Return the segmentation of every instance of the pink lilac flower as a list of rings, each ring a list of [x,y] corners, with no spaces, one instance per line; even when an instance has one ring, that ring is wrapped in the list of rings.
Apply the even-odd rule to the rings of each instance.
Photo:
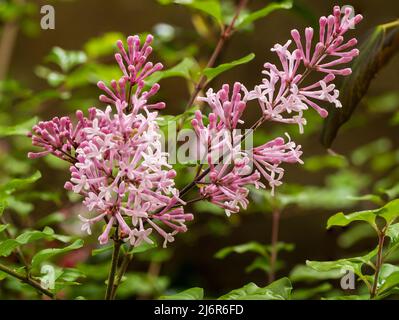
[[[238,126],[244,124],[241,118],[249,101],[257,100],[263,116],[258,124],[268,121],[272,121],[290,124],[297,124],[301,134],[307,121],[303,116],[305,111],[310,107],[317,111],[321,117],[327,117],[328,111],[318,104],[324,102],[332,104],[337,108],[343,107],[338,99],[339,93],[333,82],[337,75],[346,76],[351,73],[351,68],[341,68],[340,66],[349,62],[360,53],[353,48],[357,43],[356,39],[344,41],[344,34],[362,20],[361,14],[351,18],[352,10],[346,7],[342,18],[340,7],[336,6],[330,16],[320,18],[320,26],[319,37],[314,41],[314,29],[305,28],[305,41],[303,45],[299,31],[295,30],[291,32],[296,48],[290,52],[292,40],[288,40],[284,45],[276,44],[271,50],[276,53],[280,61],[281,67],[265,62],[264,77],[261,84],[255,86],[254,90],[248,90],[240,83],[235,84],[230,98],[229,86],[225,85],[215,93],[211,88],[206,92],[206,96],[198,99],[208,104],[212,112],[206,116],[198,110],[192,123],[200,142],[201,159],[208,159],[209,176],[197,182],[201,185],[200,192],[204,198],[225,209],[226,214],[239,211],[239,206],[246,208],[247,204],[248,186],[265,187],[260,181],[261,175],[267,181],[273,195],[275,187],[281,186],[284,169],[280,166],[284,163],[303,163],[300,157],[302,153],[300,145],[296,145],[289,137],[287,142],[281,137],[249,150],[241,150],[243,136],[232,133]],[[216,164],[212,152],[226,146],[230,149],[229,162]],[[305,85],[304,80],[310,72],[322,73],[321,79]],[[208,118],[208,125],[204,124],[203,117]]]
[[[107,95],[100,96],[100,100],[114,106],[107,106],[104,111],[96,108],[90,108],[88,118],[84,117],[82,112],[78,110],[76,125],[67,117],[39,123],[33,128],[32,139],[34,145],[40,147],[42,151],[28,154],[31,159],[50,154],[71,162],[71,179],[65,183],[65,188],[83,196],[83,203],[91,214],[91,217],[79,216],[84,231],[91,235],[93,225],[106,220],[106,227],[98,239],[101,244],[108,243],[112,228],[117,227],[120,236],[134,246],[140,246],[143,242],[154,243],[150,236],[154,230],[164,238],[164,246],[173,240],[176,233],[187,231],[186,222],[193,219],[193,215],[185,212],[181,206],[183,202],[179,197],[179,193],[174,184],[175,172],[167,162],[168,154],[162,151],[161,136],[157,122],[158,114],[155,110],[166,106],[163,102],[152,104],[147,101],[159,91],[159,85],[155,84],[147,91],[143,91],[145,78],[161,68],[160,64],[153,65],[146,61],[152,50],[151,46],[152,36],[148,36],[141,49],[139,39],[136,35],[127,39],[128,49],[124,49],[122,42],[117,43],[120,53],[115,56],[124,76],[118,81],[111,81],[111,90],[101,81],[98,85]]]
[[[266,76],[260,85],[256,86],[247,96],[248,100],[258,100],[265,120],[298,124],[302,133],[306,121],[303,117],[303,111],[310,107],[314,109],[324,118],[328,115],[327,110],[320,106],[319,102],[326,102],[332,104],[339,108],[341,104],[338,99],[339,93],[333,82],[336,75],[347,76],[352,72],[350,68],[340,68],[341,64],[346,64],[359,54],[359,49],[352,49],[357,43],[355,37],[345,42],[344,34],[362,20],[362,15],[357,15],[350,19],[353,10],[347,6],[341,19],[341,8],[336,6],[328,17],[320,17],[320,26],[319,37],[315,38],[313,28],[305,28],[305,41],[304,45],[299,31],[295,29],[290,32],[297,48],[292,51],[288,50],[292,42],[290,39],[285,45],[276,44],[272,50],[277,54],[281,64],[281,69],[269,62],[264,65],[265,69],[263,72]],[[302,85],[309,72],[318,72],[326,75],[321,79],[307,85]],[[292,112],[297,114],[287,118]]]
[[[197,111],[192,122],[193,128],[197,134],[201,151],[205,151],[205,156],[210,169],[208,177],[199,181],[201,194],[203,198],[207,199],[218,206],[225,209],[227,215],[239,212],[240,207],[244,209],[248,206],[248,186],[252,185],[257,188],[265,188],[264,184],[260,182],[261,174],[265,177],[273,192],[275,186],[280,185],[284,170],[279,166],[285,162],[289,163],[302,162],[299,158],[302,153],[299,146],[290,141],[284,144],[284,139],[280,138],[248,151],[241,150],[241,142],[243,135],[236,130],[239,123],[244,123],[240,119],[247,104],[246,98],[248,91],[241,83],[235,83],[232,94],[229,100],[229,86],[225,85],[216,93],[211,90],[207,91],[207,96],[199,99],[208,103],[213,112],[208,115],[208,125],[205,125],[201,111]],[[260,169],[253,171],[252,164]]]

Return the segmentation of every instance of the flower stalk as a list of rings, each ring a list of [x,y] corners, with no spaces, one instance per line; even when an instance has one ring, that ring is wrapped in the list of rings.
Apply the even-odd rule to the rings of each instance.
[[[1,271],[29,285],[38,291],[42,294],[47,296],[52,299],[56,298],[55,294],[50,291],[49,290],[42,287],[40,283],[30,277],[28,273],[25,274],[27,275],[23,275],[0,263],[0,271]]]
[[[113,298],[112,294],[114,290],[114,287],[116,274],[119,258],[120,249],[122,244],[122,242],[116,237],[114,240],[113,250],[111,263],[111,267],[110,269],[107,283],[107,287],[105,296],[105,300],[113,300]]]
[[[271,244],[270,265],[270,267],[268,275],[268,282],[271,283],[275,280],[276,265],[278,252],[278,237],[279,233],[280,215],[280,210],[276,208],[275,208],[272,213],[272,225]]]
[[[381,229],[383,230],[379,230],[378,235],[378,245],[377,258],[375,266],[375,271],[373,284],[370,296],[371,299],[374,299],[377,294],[378,290],[378,284],[379,276],[383,262],[383,250],[386,234],[386,228]]]

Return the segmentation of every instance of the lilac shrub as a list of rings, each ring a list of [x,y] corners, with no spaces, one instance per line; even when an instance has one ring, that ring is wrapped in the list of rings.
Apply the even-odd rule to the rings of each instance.
[[[251,101],[257,101],[263,116],[250,127],[255,130],[266,121],[298,125],[302,133],[306,124],[304,113],[310,106],[323,118],[329,114],[319,103],[326,102],[340,108],[339,93],[333,82],[336,76],[348,76],[352,69],[341,67],[359,54],[358,50],[353,48],[357,43],[356,39],[344,40],[344,34],[362,20],[360,15],[351,18],[351,9],[346,7],[343,16],[339,7],[334,7],[332,16],[321,17],[319,35],[315,37],[313,28],[306,28],[303,41],[299,31],[291,30],[292,39],[283,45],[277,44],[272,49],[281,61],[279,66],[269,63],[265,63],[262,82],[250,90],[237,81],[232,88],[226,84],[217,92],[210,88],[198,101],[206,103],[212,111],[208,114],[198,109],[191,123],[198,138],[200,150],[205,150],[206,168],[201,165],[199,173],[191,184],[180,193],[175,186],[176,173],[168,162],[168,154],[162,148],[158,110],[165,108],[165,102],[149,102],[161,87],[156,83],[146,90],[146,78],[163,68],[161,63],[153,64],[147,61],[152,49],[152,36],[148,36],[142,46],[137,36],[127,38],[127,47],[120,41],[116,42],[119,52],[114,56],[123,74],[118,81],[112,80],[109,88],[101,81],[98,86],[105,94],[100,96],[100,101],[109,104],[105,109],[90,108],[86,118],[81,110],[76,112],[76,124],[68,116],[38,123],[32,130],[32,141],[41,151],[28,153],[31,159],[51,154],[70,163],[71,179],[65,183],[65,188],[83,196],[83,203],[92,215],[88,217],[79,216],[83,223],[81,228],[90,234],[92,225],[105,220],[106,227],[98,239],[101,244],[108,243],[112,227],[116,227],[116,237],[138,247],[142,242],[152,243],[150,236],[154,230],[164,238],[164,246],[173,241],[176,234],[187,230],[186,222],[193,219],[193,214],[185,212],[183,197],[191,187],[199,186],[200,198],[211,202],[224,209],[227,215],[238,212],[248,206],[248,186],[253,185],[257,188],[270,187],[272,194],[277,186],[281,185],[284,172],[282,163],[301,163],[302,148],[288,138],[279,137],[249,150],[241,150],[240,146],[246,135],[233,132],[244,125],[242,117]],[[223,162],[213,156],[215,151],[225,150],[227,145],[227,152]],[[311,72],[319,75],[319,80],[309,83],[304,81]]]

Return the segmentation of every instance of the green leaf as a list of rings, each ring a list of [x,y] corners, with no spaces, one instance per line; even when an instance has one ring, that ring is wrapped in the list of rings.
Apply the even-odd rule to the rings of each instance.
[[[74,67],[84,63],[88,60],[86,54],[82,51],[67,51],[59,47],[54,47],[51,51],[46,60],[54,63],[60,67],[63,72],[68,72]]]
[[[222,259],[226,257],[228,255],[232,253],[236,253],[240,254],[248,252],[254,252],[261,255],[262,256],[267,256],[267,252],[265,246],[257,242],[254,241],[243,244],[234,246],[227,247],[220,250],[215,254],[215,258]]]
[[[117,32],[107,32],[99,37],[93,38],[88,41],[84,46],[84,50],[89,58],[93,58],[94,59],[109,55],[109,54],[113,53],[116,48],[116,42],[121,39],[125,38],[124,34]]]
[[[150,86],[158,82],[163,79],[173,77],[181,77],[190,80],[192,76],[194,70],[198,69],[198,63],[192,58],[185,58],[175,66],[167,70],[163,71],[159,71],[150,76],[146,81],[146,85]]]
[[[391,244],[395,244],[399,242],[399,223],[394,223],[396,224],[391,224],[387,229],[386,235],[390,238],[391,242]]]
[[[221,215],[221,216],[225,215],[225,211],[220,207],[210,202],[206,201],[199,201],[201,202],[196,202],[194,205],[196,212],[205,212],[217,215]]]
[[[385,297],[389,295],[392,289],[396,289],[395,294],[399,292],[399,271],[397,271],[392,273],[383,280],[382,283],[381,287],[378,288],[378,296],[382,296]]]
[[[346,215],[341,212],[334,215],[328,219],[327,225],[327,229],[331,228],[333,226],[346,226],[351,223],[355,221],[364,221],[368,223],[373,226],[375,226],[375,221],[376,215],[374,210],[364,210],[366,211],[361,211],[352,213]]]
[[[255,258],[253,262],[249,265],[246,267],[245,271],[248,273],[252,272],[256,270],[261,270],[267,273],[268,272],[270,271],[270,262],[268,257],[265,257],[262,256]],[[275,271],[276,271],[280,268],[277,268],[277,262],[275,266]]]
[[[314,269],[314,268],[304,265],[298,265],[292,270],[289,277],[292,282],[298,282],[300,281],[311,282],[330,279],[337,279],[342,277],[342,272],[341,274],[340,270],[335,269],[323,271],[319,271]]]
[[[30,202],[28,202],[20,200],[13,196],[9,195],[7,197],[8,207],[13,210],[15,211],[22,216],[25,216],[29,214],[34,208],[33,204]]]
[[[368,201],[373,203],[377,205],[383,205],[384,203],[383,199],[378,195],[372,194],[365,194],[367,195],[357,196],[348,196],[348,199],[356,201]]]
[[[387,137],[383,137],[366,144],[359,147],[354,151],[352,152],[351,159],[354,165],[358,166],[363,165],[371,161],[375,156],[379,157],[384,154],[390,151],[392,147],[392,143]]]
[[[44,216],[43,218],[36,222],[35,227],[38,228],[55,224],[62,222],[65,220],[65,215],[60,212],[54,212],[54,213]]]
[[[291,283],[288,278],[283,278],[278,280],[263,288],[258,287],[257,285],[252,282],[239,289],[236,289],[218,298],[218,300],[286,300],[290,298],[292,287]]]
[[[362,240],[368,238],[375,238],[375,230],[368,224],[357,224],[350,228],[339,236],[338,241],[337,241],[340,247],[345,248],[349,248],[357,243]]]
[[[327,283],[323,283],[313,288],[303,288],[294,290],[292,294],[292,299],[295,300],[305,300],[313,298],[313,297],[322,293],[325,293],[329,291],[333,288],[331,284]]]
[[[384,194],[388,196],[389,200],[392,200],[398,197],[399,195],[399,184],[397,184],[393,186],[394,187],[382,191]]]
[[[342,156],[328,155],[320,155],[316,156],[310,157],[304,160],[304,168],[309,171],[314,172],[319,171],[326,168],[343,168],[348,166],[348,162],[346,158]]]
[[[388,225],[394,222],[399,216],[399,199],[396,199],[391,201],[377,211],[376,214],[380,216],[385,219]]]
[[[38,119],[39,118],[35,117],[33,118],[28,120],[22,123],[12,126],[0,126],[0,137],[15,136],[26,136],[31,130],[33,126],[37,123]]]
[[[237,29],[243,29],[257,20],[258,20],[265,17],[271,13],[277,10],[282,9],[291,9],[293,6],[293,0],[287,0],[279,3],[275,2],[271,3],[267,5],[261,9],[242,16],[238,20],[235,27]]]
[[[78,249],[82,247],[84,242],[80,239],[79,239],[75,241],[70,245],[63,248],[55,248],[45,249],[40,251],[33,256],[32,261],[32,268],[36,268],[40,267],[41,264],[46,261],[57,255],[62,254]]]
[[[369,295],[342,295],[338,296],[334,296],[326,298],[323,299],[325,300],[368,300],[370,299]]]
[[[374,227],[376,226],[375,221],[376,217],[378,216],[385,219],[388,225],[394,222],[399,216],[399,199],[394,199],[396,200],[391,201],[384,206],[378,209],[355,212],[350,214],[345,215],[341,212],[336,214],[329,219],[327,223],[327,228],[334,226],[345,226],[355,221],[363,221],[367,222]]]
[[[36,182],[37,180],[41,178],[41,173],[37,170],[34,174],[27,178],[23,178],[13,179],[0,186],[0,196],[4,197],[5,195],[9,195],[16,191],[16,190],[21,189],[32,183]]]
[[[0,233],[6,230],[9,226],[9,224],[0,224]]]
[[[219,25],[223,24],[222,12],[220,4],[218,0],[158,0],[159,3],[164,5],[169,4],[175,3],[176,4],[180,4],[202,12],[214,18]]]
[[[159,292],[164,292],[168,285],[169,285],[169,281],[167,277],[160,276],[156,277],[144,273],[128,273],[124,278],[118,290],[117,295],[120,298],[127,298],[133,295],[146,296],[150,296],[155,294],[159,294]]]
[[[108,252],[108,251],[111,252],[113,248],[113,245],[109,245],[111,246],[105,246],[98,249],[94,249],[91,254],[92,256],[96,256],[103,253]]]
[[[350,76],[345,78],[340,89],[340,98],[343,108],[339,110],[335,109],[331,111],[324,125],[321,138],[322,142],[325,147],[330,147],[336,136],[340,128],[345,122],[349,120],[353,112],[363,97],[367,92],[372,80],[380,69],[385,66],[399,49],[399,19],[390,23],[379,25],[374,29],[372,33],[360,48],[360,55],[356,58],[352,68],[353,72]]]
[[[213,68],[206,68],[203,72],[203,73],[207,78],[208,81],[210,81],[222,73],[235,67],[239,65],[245,64],[249,62],[255,58],[255,54],[252,53],[240,59],[233,61],[229,63],[225,63]]]
[[[35,74],[39,77],[43,79],[47,80],[48,84],[53,87],[57,87],[63,83],[65,81],[66,77],[65,75],[59,72],[55,71],[43,66],[37,66],[35,70]]]
[[[203,288],[195,287],[183,291],[179,293],[172,295],[164,296],[162,296],[158,299],[165,300],[202,300],[204,296],[204,292]]]
[[[311,261],[307,260],[306,263],[307,266],[317,271],[322,272],[326,272],[334,270],[338,270],[342,272],[351,271],[358,275],[360,279],[364,281],[365,277],[362,272],[362,265],[369,265],[371,261],[377,254],[378,246],[375,249],[363,256],[356,257],[344,259],[340,259],[335,261]]]
[[[15,249],[21,245],[24,245],[33,241],[41,239],[49,239],[47,240],[53,239],[54,230],[46,226],[42,231],[33,230],[24,232],[15,239],[7,239],[0,243],[0,255],[5,257],[10,255]]]

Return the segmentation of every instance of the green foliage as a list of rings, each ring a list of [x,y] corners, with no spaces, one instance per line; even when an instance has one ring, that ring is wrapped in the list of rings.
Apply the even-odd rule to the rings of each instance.
[[[277,10],[282,9],[291,9],[293,6],[293,0],[284,0],[286,1],[278,2],[273,2],[268,4],[264,7],[263,8],[253,12],[243,14],[239,17],[236,28],[238,29],[242,29],[253,23],[258,20],[267,16],[271,13]]]
[[[115,45],[117,41],[124,38],[124,34],[117,32],[108,32],[98,37],[93,38],[86,42],[84,46],[84,51],[89,59],[95,59],[99,59],[98,58],[112,54],[116,49],[116,45]]]
[[[55,64],[60,67],[63,72],[65,73],[69,72],[72,68],[76,66],[84,63],[87,61],[87,57],[85,53],[81,51],[67,51],[59,47],[54,47],[50,53],[47,57],[46,60]]]
[[[38,268],[43,262],[47,261],[53,257],[57,255],[64,254],[71,251],[81,248],[83,245],[84,241],[80,239],[79,239],[77,240],[76,240],[70,245],[63,248],[55,248],[45,249],[38,252],[33,256],[32,261],[32,268]]]
[[[140,273],[127,273],[125,277],[118,290],[118,297],[123,298],[127,298],[132,295],[147,296],[156,296],[165,291],[165,290],[169,284],[169,278],[162,276],[156,277],[151,275]]]
[[[278,280],[263,288],[258,287],[255,283],[250,283],[246,285],[239,289],[236,289],[218,298],[218,300],[286,300],[290,299],[291,295],[292,286],[288,278],[283,278]]]
[[[215,254],[215,257],[219,259],[223,259],[224,258],[228,255],[234,252],[235,253],[239,253],[239,254],[247,252],[254,252],[258,254],[263,256],[267,256],[267,252],[265,246],[257,242],[252,241],[254,242],[251,242],[235,246],[227,247],[222,249]]]
[[[360,242],[362,240],[368,238],[375,238],[375,229],[368,224],[356,224],[352,226],[338,237],[338,245],[343,248],[349,248]]]
[[[34,174],[27,178],[21,178],[13,179],[0,186],[0,194],[2,199],[3,199],[8,195],[12,194],[13,193],[17,190],[25,188],[26,186],[35,182],[39,179],[41,178],[41,173],[37,170]]]
[[[222,13],[220,4],[218,0],[158,0],[159,3],[164,5],[171,4],[180,4],[199,11],[213,18],[220,25],[224,24],[223,23]]]
[[[321,271],[322,270],[317,270],[309,266],[305,265],[299,265],[292,269],[289,277],[292,282],[298,282],[302,281],[307,282],[313,282],[322,280],[335,279],[342,277],[340,270],[336,269],[325,270]]]
[[[31,129],[33,125],[37,123],[38,119],[37,117],[34,117],[30,119],[19,124],[12,126],[0,126],[0,137],[14,136],[18,136],[18,135],[22,136],[26,136],[28,132],[30,132]]]
[[[376,221],[377,217],[382,217],[386,222],[389,226],[399,215],[399,199],[390,202],[381,208],[372,210],[368,210],[356,212],[346,215],[341,212],[331,217],[330,218],[327,223],[327,228],[334,226],[346,226],[352,222],[357,221],[363,221],[368,223],[376,229]]]
[[[251,272],[255,270],[261,270],[267,274],[270,270],[270,258],[273,248],[271,245],[264,245],[254,241],[234,246],[227,247],[220,250],[213,256],[218,259],[223,259],[232,253],[242,254],[245,253],[254,253],[258,255],[253,261],[246,269],[246,272]],[[282,251],[294,251],[294,245],[287,243],[279,242],[275,244],[274,250],[275,250],[277,254]],[[275,263],[274,269],[277,270],[281,269],[284,265],[282,261],[278,260]]]
[[[49,240],[55,240],[53,239],[59,240],[66,243],[69,239],[55,234],[54,230],[49,227],[45,227],[42,231],[33,230],[24,232],[15,239],[7,239],[0,243],[0,256],[8,256],[17,248],[22,245],[24,245],[34,241],[42,239]]]
[[[189,80],[194,78],[199,69],[198,64],[193,58],[185,58],[175,66],[167,70],[163,71],[159,71],[155,73],[145,81],[148,86],[160,81],[162,79],[173,77],[181,77]]]
[[[163,300],[202,300],[204,296],[204,291],[203,289],[198,287],[194,287],[183,291],[173,295],[161,296],[160,299]]]
[[[304,288],[298,289],[293,291],[292,296],[292,300],[304,300],[314,298],[314,296],[319,296],[328,292],[333,288],[331,284],[327,283],[323,283],[313,288]]]
[[[249,62],[255,58],[255,55],[252,53],[244,57],[237,60],[235,60],[229,63],[225,63],[213,68],[206,68],[202,73],[206,76],[208,81],[210,81],[215,78],[222,73],[231,69],[237,66],[248,63]]]

